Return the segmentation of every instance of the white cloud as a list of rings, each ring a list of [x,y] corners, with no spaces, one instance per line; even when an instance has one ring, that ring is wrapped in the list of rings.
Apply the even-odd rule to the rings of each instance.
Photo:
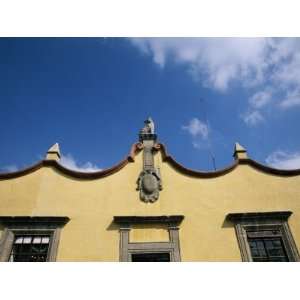
[[[249,126],[255,126],[260,123],[264,121],[264,118],[260,112],[256,110],[252,111],[249,111],[244,114],[241,116],[245,123]]]
[[[0,168],[1,171],[10,172],[14,172],[18,170],[18,167],[15,165],[14,164],[10,165],[4,166]]]
[[[264,110],[279,109],[286,110],[296,106],[300,106],[299,88],[300,84],[300,38],[131,38],[131,42],[146,55],[151,55],[154,62],[162,68],[171,63],[184,64],[194,80],[198,81],[203,86],[209,87],[220,92],[225,92],[235,84],[252,89],[253,95],[249,98],[243,120],[250,126],[261,124],[264,119]],[[269,112],[268,116],[273,116]]]
[[[87,162],[83,164],[79,165],[78,161],[77,163],[76,161],[71,154],[66,154],[68,155],[62,155],[60,161],[61,164],[67,168],[70,169],[83,172],[93,172],[101,170],[97,165],[90,163],[92,162]]]
[[[209,143],[208,138],[210,131],[208,125],[207,125],[203,122],[197,118],[194,118],[190,120],[188,125],[184,126],[182,126],[182,129],[186,131],[191,135],[192,139],[192,144],[194,148],[201,149],[208,147]]]
[[[268,87],[261,91],[256,92],[256,93],[249,98],[248,103],[248,110],[244,113],[241,116],[244,122],[250,127],[255,126],[263,122],[265,119],[263,116],[262,111],[266,106],[272,102],[272,94],[273,90],[272,89]]]
[[[199,139],[198,140],[196,139],[192,141],[192,144],[194,148],[199,149],[206,149],[210,146],[209,145],[208,141],[206,141]]]
[[[265,91],[260,91],[254,94],[249,100],[249,104],[253,107],[257,109],[259,109],[263,107],[269,103],[272,99],[272,94],[270,90],[263,90]]]
[[[283,86],[299,84],[300,82],[300,69],[299,71],[300,63],[300,38],[279,38],[277,39],[272,39],[270,45],[271,43],[271,49],[270,62],[274,67],[274,71],[272,77],[277,82]]]
[[[286,98],[279,103],[279,106],[284,109],[291,108],[289,107],[299,106],[300,104],[300,90],[296,89],[292,91],[287,93]]]
[[[182,126],[182,129],[187,131],[193,137],[200,137],[203,139],[207,139],[209,132],[208,126],[203,122],[197,118],[192,118],[187,126]]]
[[[267,164],[279,169],[295,169],[300,168],[300,152],[293,152],[293,153],[280,150],[277,150],[271,154],[266,158],[266,162]]]
[[[200,73],[207,76],[207,82],[211,87],[222,91],[226,90],[233,81],[238,81],[242,83],[261,83],[264,81],[269,80],[285,88],[289,85],[300,84],[300,38],[131,38],[131,42],[143,52],[153,57],[153,61],[163,68],[168,62],[183,63],[187,64],[194,73]]]
[[[170,57],[174,62],[187,64],[197,79],[199,74],[204,75],[205,80],[202,84],[210,86],[220,91],[226,91],[232,81],[238,80],[244,84],[251,84],[255,82],[260,82],[266,65],[264,61],[268,47],[268,39],[260,38],[132,38],[132,43],[139,48],[142,52],[153,56],[153,61],[162,67],[164,67]]]
[[[92,172],[102,170],[97,165],[90,163],[92,162],[87,162],[83,164],[80,164],[77,162],[76,161],[71,154],[66,154],[68,155],[62,155],[60,160],[60,164],[61,164],[66,167],[66,168],[83,172]],[[9,165],[1,167],[0,168],[0,172],[14,172],[18,170],[19,169],[16,165],[12,164],[13,165]]]

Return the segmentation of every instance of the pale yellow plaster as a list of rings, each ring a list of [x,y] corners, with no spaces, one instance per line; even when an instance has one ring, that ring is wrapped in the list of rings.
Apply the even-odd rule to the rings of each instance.
[[[60,159],[60,157],[56,154],[58,153],[53,153],[49,152],[48,154],[47,152],[46,159],[47,160],[54,160],[59,161]]]
[[[5,216],[67,216],[71,221],[62,229],[57,261],[119,261],[119,227],[112,222],[114,216],[139,216],[184,215],[185,218],[180,226],[179,234],[182,261],[242,261],[234,229],[225,219],[228,213],[245,212],[292,211],[293,213],[289,220],[289,224],[297,246],[300,247],[300,176],[283,177],[266,174],[247,165],[240,165],[227,174],[213,178],[195,178],[180,173],[167,163],[163,162],[160,153],[155,156],[155,161],[160,168],[162,179],[163,189],[158,200],[154,203],[145,203],[140,200],[136,182],[142,167],[142,151],[136,157],[134,162],[130,163],[113,175],[97,179],[75,179],[65,175],[51,167],[44,167],[30,174],[13,179],[0,180],[0,215]],[[166,241],[168,231],[154,226],[152,230],[147,226],[143,228],[134,228],[131,235],[131,241]]]
[[[130,231],[130,242],[167,242],[171,239],[169,239],[169,234],[167,226],[160,225],[156,224],[155,225],[148,224],[144,225],[133,225]]]

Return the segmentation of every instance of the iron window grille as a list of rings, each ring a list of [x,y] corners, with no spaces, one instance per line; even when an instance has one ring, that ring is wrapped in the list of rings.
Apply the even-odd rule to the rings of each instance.
[[[52,237],[52,235],[48,234],[43,234],[35,233],[33,234],[19,234],[15,235],[15,237],[12,248],[9,260],[11,262],[44,262],[48,260],[49,256],[49,248]]]
[[[69,221],[69,217],[16,217],[0,216],[0,223],[4,228],[4,230],[0,242],[0,261],[18,262],[37,262],[56,261],[57,254],[60,237],[60,233],[63,226]]]
[[[292,212],[288,211],[284,211],[282,212],[248,213],[234,213],[227,216],[228,220],[234,223],[236,233],[241,255],[243,261],[266,262],[274,262],[299,261],[299,254],[294,240],[287,221]]]
[[[248,241],[253,262],[267,262],[271,261],[276,262],[285,262],[289,261],[286,252],[283,242],[281,237],[262,237],[258,238],[248,238]]]

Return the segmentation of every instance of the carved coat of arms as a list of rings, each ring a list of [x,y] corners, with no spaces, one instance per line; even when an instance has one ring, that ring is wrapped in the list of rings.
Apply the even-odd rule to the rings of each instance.
[[[138,179],[138,190],[140,190],[140,197],[143,201],[148,202],[153,202],[157,200],[159,196],[159,191],[162,190],[161,178],[156,170],[145,170],[147,171],[142,171]]]

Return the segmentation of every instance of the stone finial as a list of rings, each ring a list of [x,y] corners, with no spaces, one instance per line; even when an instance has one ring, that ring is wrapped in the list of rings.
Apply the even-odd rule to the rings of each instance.
[[[140,130],[139,134],[139,138],[140,142],[142,142],[146,140],[152,140],[155,142],[156,142],[157,136],[155,133],[155,126],[153,121],[150,116],[149,118],[144,121],[144,127]]]
[[[51,147],[50,147],[48,151],[47,150],[46,160],[54,160],[59,161],[60,159],[60,152],[59,145],[60,144],[56,143]]]
[[[151,117],[147,117],[149,118],[145,120],[144,123],[145,124],[143,128],[142,128],[140,132],[143,133],[147,133],[152,134],[156,133],[154,131],[155,127],[154,123]]]
[[[236,141],[234,149],[234,153],[233,155],[235,159],[246,159],[248,158],[247,151],[246,149],[237,142]]]

